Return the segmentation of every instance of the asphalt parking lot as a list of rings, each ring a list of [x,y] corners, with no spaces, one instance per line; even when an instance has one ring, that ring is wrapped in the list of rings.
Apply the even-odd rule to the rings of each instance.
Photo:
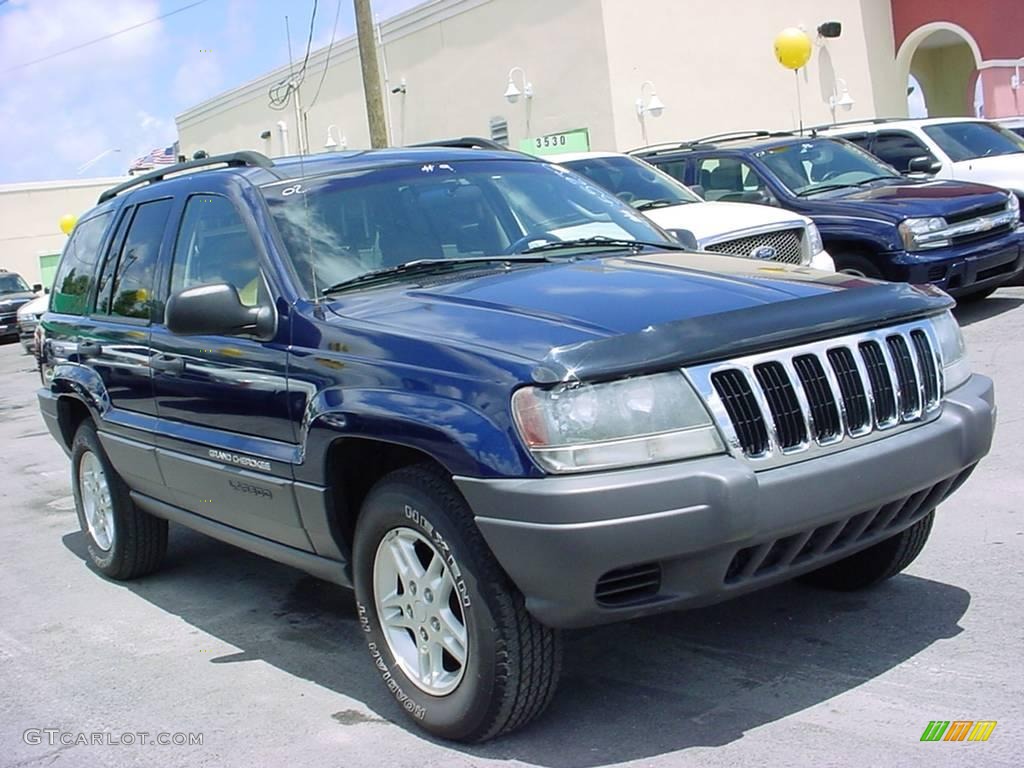
[[[551,768],[591,768],[615,764],[654,766],[814,765],[1019,765],[1024,732],[1024,611],[1024,534],[1022,461],[1024,432],[1024,288],[1010,288],[959,312],[975,369],[996,379],[1000,419],[993,452],[965,486],[940,509],[929,546],[907,572],[868,594],[834,594],[790,584],[712,608],[573,633],[567,637],[567,667],[559,695],[543,720],[517,734],[479,747],[455,746],[426,738],[410,728],[370,665],[349,592],[172,525],[169,560],[158,575],[133,583],[109,582],[88,568],[71,498],[67,459],[42,426],[33,395],[39,378],[18,344],[0,347],[0,647],[0,766],[123,766],[392,766],[533,765]],[[201,734],[202,745],[102,744],[62,744],[30,729],[54,729],[68,733],[150,734]],[[925,725],[934,720],[998,720],[987,743],[920,743]]]

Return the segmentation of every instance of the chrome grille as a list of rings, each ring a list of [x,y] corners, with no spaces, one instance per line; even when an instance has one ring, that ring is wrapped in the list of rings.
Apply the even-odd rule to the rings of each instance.
[[[801,245],[804,230],[800,227],[761,233],[715,243],[705,246],[704,251],[726,254],[769,261],[799,264],[803,262]],[[769,248],[774,250],[774,255],[768,258],[754,255],[761,248]]]
[[[907,429],[938,416],[941,402],[941,367],[930,322],[922,321],[686,369],[686,373],[707,403],[733,452],[751,460],[759,470],[833,451]]]

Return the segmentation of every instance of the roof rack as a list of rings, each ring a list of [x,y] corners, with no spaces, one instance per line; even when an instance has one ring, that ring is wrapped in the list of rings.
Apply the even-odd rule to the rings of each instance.
[[[226,165],[230,167],[249,166],[271,169],[274,165],[272,160],[261,153],[253,151],[239,151],[225,154],[211,156],[175,164],[164,168],[157,169],[105,190],[99,197],[97,204],[101,204],[128,190],[140,185],[161,181],[168,175],[204,167],[216,165]]]
[[[484,149],[506,151],[516,151],[493,140],[481,137],[466,136],[462,137],[437,140],[413,144],[407,146],[416,148],[429,147],[444,147],[455,148]]]
[[[872,118],[844,121],[833,123],[828,123],[809,127],[804,129],[810,131],[820,131],[840,127],[856,125],[872,125],[912,120],[913,118],[888,117],[884,118]]]
[[[742,131],[721,133],[702,137],[682,142],[677,142],[652,145],[629,150],[628,154],[640,155],[645,154],[656,154],[660,152],[666,152],[687,149],[702,145],[709,145],[719,142],[738,141],[757,138],[767,138],[781,136],[789,136],[796,135],[791,131],[772,131],[759,130],[755,131]]]

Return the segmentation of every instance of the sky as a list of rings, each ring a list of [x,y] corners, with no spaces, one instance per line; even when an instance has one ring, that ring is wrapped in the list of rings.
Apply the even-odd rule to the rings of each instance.
[[[289,62],[284,16],[288,16],[294,58],[304,56],[314,0],[0,0],[0,183],[124,175],[133,160],[155,148],[170,145],[176,138],[174,116],[203,101]],[[353,0],[319,0],[313,31],[313,50],[329,44],[337,14],[337,40],[354,33]],[[418,4],[423,0],[371,0],[375,16],[381,21]],[[60,55],[53,55],[136,25],[134,29]],[[101,158],[79,173],[82,167],[102,154]]]

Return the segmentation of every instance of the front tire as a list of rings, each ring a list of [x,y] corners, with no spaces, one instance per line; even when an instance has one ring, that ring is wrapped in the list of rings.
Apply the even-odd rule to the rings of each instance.
[[[81,529],[86,536],[88,555],[93,566],[111,579],[130,580],[150,573],[160,566],[167,549],[168,523],[137,508],[130,497],[128,487],[114,469],[105,453],[92,422],[86,421],[78,428],[72,443],[72,480],[75,504]]]
[[[875,264],[867,257],[859,253],[846,253],[832,254],[837,272],[863,277],[882,280],[884,276]]]
[[[840,591],[855,591],[873,586],[896,575],[909,566],[922,550],[929,536],[934,518],[934,510],[909,528],[894,536],[827,566],[799,577],[800,581],[815,586]]]
[[[526,610],[524,599],[491,555],[464,500],[443,472],[426,465],[402,468],[379,480],[364,501],[355,532],[353,568],[360,620],[375,667],[398,702],[421,727],[438,737],[467,742],[480,742],[521,727],[542,713],[555,693],[561,666],[560,633],[538,623]]]

